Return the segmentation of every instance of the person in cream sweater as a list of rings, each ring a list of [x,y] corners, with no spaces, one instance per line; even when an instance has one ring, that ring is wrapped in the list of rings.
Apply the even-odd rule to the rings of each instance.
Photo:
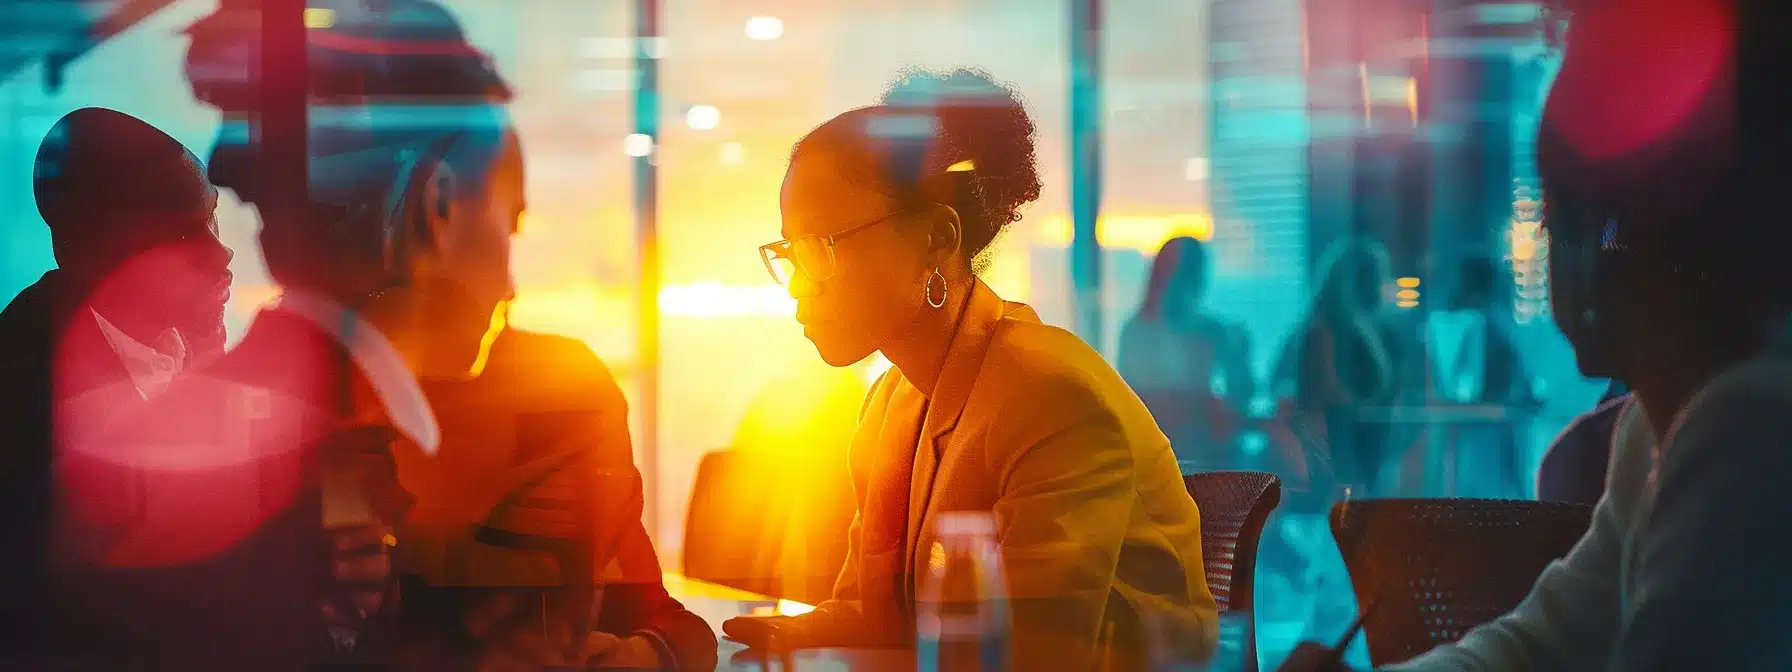
[[[1747,206],[1753,175],[1739,169],[1741,151],[1755,151],[1739,132],[1737,100],[1735,3],[1722,0],[1638,0],[1619,7],[1596,3],[1577,10],[1567,35],[1563,64],[1545,107],[1537,158],[1545,185],[1552,315],[1572,346],[1583,375],[1622,380],[1637,395],[1617,423],[1605,494],[1597,503],[1590,530],[1566,556],[1546,568],[1520,606],[1448,645],[1385,669],[1408,671],[1605,670],[1655,669],[1792,670],[1792,650],[1782,644],[1792,592],[1770,531],[1784,521],[1788,402],[1784,387],[1792,272],[1784,263],[1784,226],[1766,226]],[[1282,669],[1336,669],[1335,659],[1322,648],[1304,644]]]

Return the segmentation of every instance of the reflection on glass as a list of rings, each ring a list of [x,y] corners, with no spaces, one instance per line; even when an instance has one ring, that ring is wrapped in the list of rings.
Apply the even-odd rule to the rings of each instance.
[[[927,672],[1002,672],[1009,669],[1011,643],[1006,584],[1003,578],[1001,555],[995,535],[995,519],[987,513],[955,512],[937,517],[937,542],[932,546],[928,572],[916,603],[917,623],[917,669]]]

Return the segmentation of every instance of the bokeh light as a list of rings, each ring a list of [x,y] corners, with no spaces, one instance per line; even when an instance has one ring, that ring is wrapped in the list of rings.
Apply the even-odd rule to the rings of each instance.
[[[638,158],[650,156],[654,151],[655,145],[653,137],[637,133],[626,136],[624,140],[624,151],[629,156]]]
[[[748,38],[757,41],[767,41],[776,40],[783,36],[784,30],[784,24],[782,20],[776,17],[768,16],[753,16],[745,23],[745,33]]]
[[[717,107],[709,105],[693,105],[687,111],[685,117],[687,125],[692,129],[702,131],[713,130],[720,124],[721,114]]]

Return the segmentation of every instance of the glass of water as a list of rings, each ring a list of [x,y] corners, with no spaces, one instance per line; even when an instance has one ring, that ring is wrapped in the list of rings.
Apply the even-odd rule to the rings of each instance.
[[[992,515],[980,512],[941,513],[936,522],[937,541],[930,550],[929,570],[917,599],[917,670],[951,672],[1004,672],[1011,668],[1011,625],[1007,602],[1007,591]]]

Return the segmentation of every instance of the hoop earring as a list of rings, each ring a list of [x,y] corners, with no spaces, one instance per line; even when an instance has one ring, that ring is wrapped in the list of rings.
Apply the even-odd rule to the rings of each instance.
[[[945,304],[949,287],[947,281],[936,267],[926,280],[923,287],[924,299],[929,306],[936,309],[942,308]],[[936,278],[939,280],[940,288],[937,303],[934,298],[933,286]]]

